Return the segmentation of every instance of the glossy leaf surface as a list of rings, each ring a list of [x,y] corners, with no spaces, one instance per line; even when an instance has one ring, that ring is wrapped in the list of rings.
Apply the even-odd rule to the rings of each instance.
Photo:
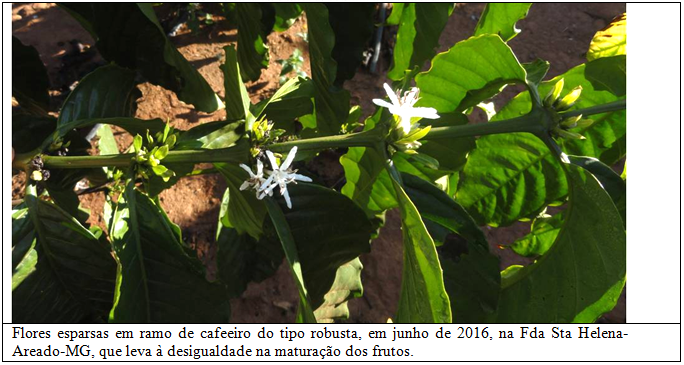
[[[388,77],[393,80],[399,80],[403,78],[406,70],[411,70],[415,67],[422,68],[423,64],[434,56],[439,45],[439,38],[445,26],[453,8],[453,3],[409,3],[405,4],[395,4],[392,13],[388,22],[395,23],[399,26],[397,33],[397,39],[393,54],[393,66],[388,72]]]
[[[442,269],[434,242],[427,230],[416,207],[398,182],[393,178],[392,180],[402,216],[403,246],[403,263],[401,291],[395,323],[450,323],[452,319],[450,300],[445,289]]]
[[[483,34],[495,34],[500,36],[504,41],[508,41],[520,33],[520,29],[516,29],[516,23],[527,16],[531,3],[488,3],[485,8],[475,29],[475,36]]]
[[[526,73],[508,46],[496,35],[483,34],[458,43],[445,52],[434,57],[429,71],[421,73],[416,76],[416,84],[421,92],[421,99],[416,105],[433,107],[439,112],[463,111],[498,93],[502,86],[513,83],[525,84],[526,80]]]
[[[124,193],[120,198],[115,210],[110,231],[113,246],[119,260],[115,302],[110,314],[110,322],[121,323],[176,323],[180,322],[211,323],[229,322],[230,308],[225,288],[221,285],[206,281],[203,265],[182,242],[179,228],[169,221],[167,216],[150,198],[136,190],[133,183],[129,182]]]
[[[112,305],[116,265],[109,248],[103,244],[89,231],[63,210],[53,204],[39,200],[29,188],[25,199],[28,209],[28,219],[24,214],[24,224],[18,224],[16,235],[13,226],[13,290],[12,294],[13,312],[13,322],[30,323],[68,323],[101,320]],[[16,260],[14,253],[17,249]]]
[[[496,322],[531,323],[586,322],[594,320],[614,306],[624,284],[626,267],[626,237],[621,218],[610,197],[592,175],[581,168],[573,165],[566,165],[570,194],[570,200],[567,219],[551,249],[535,263],[517,271],[508,278],[502,288]]]

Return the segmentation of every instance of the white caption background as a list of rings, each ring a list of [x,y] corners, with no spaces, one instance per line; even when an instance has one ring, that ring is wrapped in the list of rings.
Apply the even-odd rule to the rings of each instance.
[[[196,324],[154,325],[29,325],[3,324],[3,361],[297,361],[550,361],[554,360],[575,361],[678,361],[680,356],[680,324],[665,324],[507,325],[371,324],[298,325],[292,324],[200,325]],[[78,338],[86,330],[88,334],[107,333],[107,338]]]

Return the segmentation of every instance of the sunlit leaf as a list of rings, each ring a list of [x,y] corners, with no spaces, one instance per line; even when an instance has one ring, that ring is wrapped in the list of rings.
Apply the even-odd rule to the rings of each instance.
[[[439,44],[439,38],[446,24],[453,7],[453,3],[415,3],[399,4],[395,4],[387,23],[396,23],[399,27],[397,33],[397,39],[393,54],[393,64],[387,75],[391,80],[399,80],[403,78],[406,70],[410,70],[417,66],[420,70],[426,61],[430,60],[435,54],[435,50]]]
[[[570,194],[570,201],[565,224],[549,251],[536,262],[513,273],[506,281],[502,288],[496,323],[537,323],[590,322],[611,309],[616,303],[625,281],[626,263],[626,236],[620,216],[610,197],[592,175],[581,168],[573,165],[566,165]]]
[[[516,29],[516,23],[527,16],[531,3],[488,3],[485,8],[475,29],[475,36],[483,34],[495,34],[500,36],[504,41],[508,41],[520,33],[520,29]]]
[[[432,107],[442,113],[455,111],[460,112],[465,110],[498,93],[502,86],[513,83],[526,84],[526,73],[510,49],[498,36],[486,34],[457,43],[446,52],[434,56],[430,71],[421,73],[416,76],[416,84],[420,91],[421,98],[416,105]]]
[[[626,54],[626,12],[614,18],[604,29],[597,32],[590,43],[589,50],[587,53],[587,60],[591,61],[600,58]]]

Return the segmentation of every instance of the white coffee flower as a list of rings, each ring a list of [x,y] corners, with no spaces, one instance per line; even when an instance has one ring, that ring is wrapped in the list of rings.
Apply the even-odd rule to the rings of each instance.
[[[251,188],[257,190],[257,196],[260,200],[258,189],[266,180],[263,175],[263,164],[261,160],[257,160],[257,171],[255,175],[250,167],[244,164],[240,164],[239,166],[249,173],[250,177],[240,186],[240,190],[245,190]]]
[[[313,180],[308,177],[296,173],[297,170],[291,170],[290,166],[294,159],[297,149],[296,145],[290,151],[286,158],[279,167],[272,152],[268,150],[265,152],[274,170],[266,172],[270,175],[261,185],[258,189],[259,196],[257,197],[260,199],[267,195],[271,195],[273,190],[276,186],[280,187],[280,192],[287,204],[288,208],[292,209],[292,205],[287,188],[287,184],[299,181],[310,182]]]
[[[395,93],[387,83],[385,82],[384,87],[391,102],[391,104],[381,99],[373,99],[373,102],[377,105],[383,107],[388,108],[391,113],[400,118],[400,125],[404,133],[408,134],[411,129],[411,118],[415,117],[420,118],[435,119],[439,118],[436,109],[425,107],[412,107],[419,99],[419,89],[414,87],[404,93],[403,97],[400,97],[399,90]]]

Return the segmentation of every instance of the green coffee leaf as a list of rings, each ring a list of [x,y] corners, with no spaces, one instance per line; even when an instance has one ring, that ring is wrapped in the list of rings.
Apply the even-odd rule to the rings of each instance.
[[[226,203],[227,209],[227,213],[222,218],[223,226],[235,228],[239,234],[246,233],[257,239],[261,236],[263,223],[266,213],[266,208],[262,200],[258,200],[254,191],[250,190],[241,190],[239,189],[243,182],[250,177],[247,172],[235,164],[221,163],[213,164],[225,178],[228,186],[228,190],[229,194],[224,196],[222,205]]]
[[[396,207],[397,203],[395,196],[394,189],[389,176],[384,167],[384,160],[382,156],[376,149],[364,147],[351,147],[347,153],[340,158],[340,162],[344,168],[346,181],[345,185],[341,189],[342,194],[348,197],[365,210],[368,216],[372,217],[390,208]]]
[[[567,184],[561,167],[541,140],[531,134],[515,133],[513,134],[483,136],[477,140],[475,149],[470,154],[460,180],[456,198],[468,211],[479,224],[489,224],[493,226],[506,226],[520,219],[536,217],[547,205],[564,200],[567,195]],[[626,154],[626,130],[625,111],[617,111],[590,116],[595,122],[588,127],[571,129],[584,136],[586,140],[562,140],[560,144],[565,153],[599,158],[603,163],[613,164]],[[539,88],[540,95],[546,95],[560,80],[564,78],[564,93],[578,86],[583,87],[581,95],[574,108],[585,108],[617,100],[609,91],[595,91],[591,83],[585,77],[585,65],[580,65],[553,79],[542,83]],[[492,121],[504,120],[529,113],[532,107],[529,92],[522,92],[496,114]]]
[[[224,77],[224,87],[225,93],[226,115],[227,119],[232,120],[246,119],[249,114],[250,103],[250,99],[245,86],[242,80],[240,66],[238,62],[238,54],[233,46],[226,46],[224,49],[226,59],[225,63],[221,65]]]
[[[452,317],[450,301],[445,289],[441,266],[434,242],[426,228],[417,209],[398,181],[392,178],[394,188],[402,216],[403,245],[404,251],[403,258],[402,287],[395,322],[400,323],[451,323]]]
[[[439,38],[453,9],[453,3],[415,3],[399,4],[395,3],[387,23],[399,25],[394,55],[393,64],[387,75],[392,80],[399,80],[403,78],[406,70],[411,70],[416,67],[421,68],[425,62],[431,59],[436,53],[435,49],[439,46]]]
[[[432,107],[442,113],[455,111],[461,112],[497,94],[504,85],[517,83],[526,84],[526,72],[508,46],[498,36],[486,34],[476,37],[472,37],[455,45],[446,52],[441,53],[433,58],[431,70],[416,75],[416,84],[421,92],[421,100],[415,105]]]
[[[572,156],[568,156],[571,162],[576,165],[581,167],[594,175],[601,185],[604,190],[608,193],[621,216],[625,227],[626,227],[626,200],[627,196],[626,191],[626,182],[613,169],[594,158],[588,157]]]
[[[264,23],[265,19],[264,9],[261,4],[253,3],[237,3],[235,7],[238,32],[238,47],[237,56],[240,66],[240,72],[244,81],[254,81],[259,79],[262,69],[268,67],[269,53],[266,37],[271,31],[273,25],[270,21],[270,27]]]
[[[374,23],[375,3],[342,3],[330,2],[325,5],[328,9],[328,12],[333,15],[329,19],[331,28],[334,35],[334,47],[331,54],[333,60],[337,63],[337,67],[334,85],[341,88],[344,82],[353,78],[363,59],[363,52],[367,50],[367,45],[369,40],[373,34],[375,29]]]
[[[626,54],[626,13],[623,13],[612,20],[610,24],[603,29],[597,32],[592,40],[587,53],[587,60],[590,61],[605,57],[624,55]]]
[[[481,230],[463,208],[437,187],[423,180],[407,174],[402,174],[406,192],[420,213],[421,217],[431,236],[439,246],[437,250],[444,273],[444,284],[450,300],[453,319],[455,323],[480,323],[489,321],[496,309],[500,286],[498,259],[489,253],[487,240]]]
[[[532,3],[488,3],[485,8],[475,29],[475,36],[483,34],[492,34],[499,35],[503,40],[507,42],[520,33],[520,29],[516,29],[516,24],[519,20],[524,19],[527,15]]]
[[[203,264],[196,258],[190,255],[191,251],[184,246],[177,227],[169,221],[165,213],[150,198],[136,190],[132,181],[127,184],[125,193],[119,198],[113,217],[110,235],[114,249],[119,260],[115,300],[109,320],[116,323],[175,323],[179,321],[197,323],[215,323],[228,322],[230,318],[230,307],[224,286],[206,281]]]
[[[55,205],[41,200],[36,197],[35,187],[28,187],[25,199],[28,213],[13,214],[18,221],[16,231],[13,224],[13,273],[12,294],[13,322],[30,323],[70,323],[101,320],[112,305],[116,265],[109,248],[97,239],[94,235],[71,216]]]
[[[32,111],[32,114],[45,115],[49,108],[49,97],[48,90],[50,85],[46,69],[36,49],[29,45],[24,45],[20,40],[13,36],[12,39],[12,94],[16,99],[20,106],[27,111]]]
[[[315,89],[314,97],[317,132],[323,135],[338,134],[348,115],[350,95],[348,91],[335,86],[338,69],[338,65],[333,56],[333,52],[335,44],[335,37],[330,23],[328,9],[324,4],[316,3],[305,3],[301,5],[307,16],[309,47],[312,78]]]
[[[207,82],[201,75],[179,52],[166,36],[155,14],[152,4],[146,3],[137,4],[129,3],[61,3],[60,6],[75,18],[94,37],[99,53],[107,60],[115,62],[119,66],[137,70],[150,82],[175,92],[180,100],[193,105],[199,111],[212,112],[222,107],[223,105]]]
[[[49,138],[56,127],[57,119],[53,117],[49,116],[42,117],[26,113],[12,113],[12,147],[17,154],[29,152],[41,146],[44,141]]]
[[[604,57],[596,59],[586,64],[585,75],[597,91],[606,90],[619,97],[626,95],[626,55],[617,55],[619,56]]]
[[[534,323],[593,322],[602,314],[613,308],[625,283],[626,261],[626,235],[622,225],[622,220],[610,197],[592,175],[581,168],[573,165],[566,165],[570,193],[570,202],[565,223],[552,247],[536,262],[513,273],[502,287],[496,323]]]
[[[274,226],[280,241],[291,270],[293,277],[298,288],[300,300],[297,318],[297,323],[316,323],[316,319],[314,315],[310,297],[305,284],[303,275],[301,262],[298,255],[296,243],[282,209],[273,199],[266,199],[266,205],[269,215]]]

